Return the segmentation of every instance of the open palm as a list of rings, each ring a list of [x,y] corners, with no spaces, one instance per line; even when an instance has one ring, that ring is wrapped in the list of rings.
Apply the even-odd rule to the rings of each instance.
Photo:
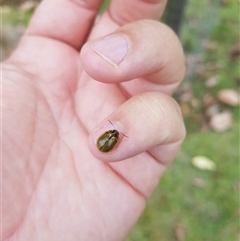
[[[9,59],[2,65],[3,77],[3,240],[56,240],[61,241],[88,240],[103,240],[116,241],[124,239],[138,218],[144,208],[145,202],[156,186],[161,176],[173,159],[184,137],[184,127],[178,106],[169,95],[176,89],[184,74],[184,64],[182,51],[179,43],[172,31],[162,24],[152,20],[140,20],[145,18],[158,19],[163,11],[166,1],[141,1],[113,0],[110,8],[92,28],[92,24],[101,0],[90,1],[46,0],[39,7],[17,49]],[[115,128],[130,138],[126,138],[120,134],[120,142],[115,150],[107,154],[100,152],[96,147],[96,138],[105,131]],[[109,34],[106,38],[92,40]],[[112,127],[108,120],[116,126]]]

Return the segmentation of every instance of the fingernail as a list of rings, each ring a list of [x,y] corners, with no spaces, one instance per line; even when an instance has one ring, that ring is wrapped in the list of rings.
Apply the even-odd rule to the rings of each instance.
[[[91,44],[91,48],[104,59],[116,68],[119,66],[119,65],[124,59],[127,54],[128,50],[128,41],[124,37],[117,35],[113,35],[111,36],[106,37],[93,41]]]

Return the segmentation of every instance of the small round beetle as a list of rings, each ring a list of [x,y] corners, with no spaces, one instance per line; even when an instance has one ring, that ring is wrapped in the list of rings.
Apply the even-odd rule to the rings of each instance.
[[[119,139],[119,134],[120,134],[118,130],[114,129],[115,130],[111,130],[107,131],[100,136],[97,141],[97,148],[102,152],[109,152],[113,150],[115,148],[117,143]],[[114,126],[110,120],[108,120],[113,126]],[[121,133],[123,135],[126,137],[128,137],[127,136]]]

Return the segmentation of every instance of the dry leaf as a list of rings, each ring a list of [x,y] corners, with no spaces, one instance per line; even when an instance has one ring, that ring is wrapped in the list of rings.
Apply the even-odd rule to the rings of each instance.
[[[198,100],[200,99],[195,98],[191,98],[193,99],[190,101],[192,107],[196,109],[199,108],[200,108],[201,104],[202,103]]]
[[[208,87],[213,87],[217,85],[218,84],[218,80],[216,76],[212,76],[208,78],[205,82],[205,86]]]
[[[185,117],[189,115],[190,111],[189,105],[185,102],[180,102],[180,106],[181,110],[183,116]]]
[[[179,96],[180,101],[183,102],[187,102],[193,97],[192,86],[187,82],[186,82],[182,84],[178,90],[177,93]]]
[[[209,117],[213,116],[219,113],[220,111],[220,106],[217,104],[213,104],[209,106],[206,108],[206,115]]]
[[[190,101],[193,97],[193,95],[192,91],[187,91],[185,92],[180,95],[180,99],[182,102],[186,102]]]
[[[216,168],[216,166],[214,162],[207,157],[203,156],[196,156],[192,158],[192,163],[195,167],[199,169],[204,170],[214,171]]]
[[[183,226],[179,223],[177,224],[176,224],[175,228],[175,232],[176,240],[179,241],[184,241],[185,237],[185,230]]]
[[[236,241],[240,241],[240,235],[239,233]]]
[[[209,71],[217,71],[221,69],[222,69],[222,65],[220,63],[214,62],[209,62],[205,64],[206,70]]]
[[[204,180],[199,178],[194,178],[192,182],[193,185],[197,187],[201,187],[201,188],[205,186],[206,186],[206,184]]]
[[[223,0],[221,1],[222,5],[228,5],[229,4],[229,0]]]
[[[203,97],[203,100],[202,101],[204,106],[207,107],[216,103],[216,98],[211,95],[207,93],[207,95],[206,93]]]
[[[235,44],[232,48],[231,48],[229,52],[230,54],[230,56],[232,60],[236,60],[239,61],[240,59],[240,43]]]
[[[218,99],[224,103],[229,105],[232,106],[236,106],[240,104],[240,97],[239,93],[236,90],[232,89],[224,89],[218,92]]]
[[[213,41],[207,41],[204,45],[205,49],[210,50],[215,50],[217,47],[217,43]]]
[[[29,0],[28,1],[24,1],[20,6],[20,8],[21,10],[26,12],[34,10],[37,6],[37,3],[33,1]]]
[[[222,132],[225,131],[231,127],[232,125],[233,120],[232,113],[228,111],[224,111],[224,112],[213,115],[210,120],[210,125],[212,129],[218,132]]]

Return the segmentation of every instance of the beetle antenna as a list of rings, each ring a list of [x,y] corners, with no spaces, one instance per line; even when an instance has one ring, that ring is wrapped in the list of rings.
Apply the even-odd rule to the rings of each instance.
[[[113,127],[116,128],[112,122],[108,119],[108,120]]]
[[[117,127],[108,119],[109,123],[115,128]],[[128,138],[130,138],[128,136],[120,132],[122,135]]]

